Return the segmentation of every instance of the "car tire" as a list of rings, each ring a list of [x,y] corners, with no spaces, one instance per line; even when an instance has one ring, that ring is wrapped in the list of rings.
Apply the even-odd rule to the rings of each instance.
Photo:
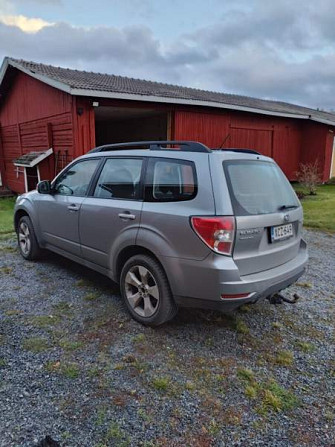
[[[19,250],[24,259],[31,260],[35,260],[39,258],[42,252],[37,241],[33,225],[29,217],[28,216],[24,216],[20,218],[17,228],[17,237]]]
[[[176,315],[178,308],[174,300],[167,277],[162,267],[156,260],[149,256],[145,255],[135,255],[128,260],[123,267],[120,278],[120,284],[121,294],[128,310],[133,318],[144,325],[153,326],[158,326],[170,320]]]

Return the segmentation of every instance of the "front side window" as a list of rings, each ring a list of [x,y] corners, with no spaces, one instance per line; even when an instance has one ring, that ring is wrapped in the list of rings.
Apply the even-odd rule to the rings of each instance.
[[[54,189],[55,193],[62,195],[70,195],[82,197],[86,195],[88,191],[89,185],[95,171],[100,160],[98,159],[91,159],[89,160],[85,160],[74,164],[62,174],[58,177],[54,185]]]
[[[234,161],[224,162],[224,167],[226,174],[235,215],[242,216],[275,213],[286,208],[284,207],[293,208],[298,207],[299,203],[294,191],[286,177],[277,165],[273,163],[261,161],[255,161],[240,160]]]
[[[142,167],[142,159],[133,159],[129,158],[125,159],[119,158],[110,158],[112,159],[107,159],[97,182],[94,193],[94,197],[100,198],[129,199],[138,199],[140,191],[140,182]]]
[[[146,188],[145,201],[181,201],[190,200],[194,198],[197,192],[197,184],[194,163],[189,161],[169,159],[151,159],[149,163],[146,182]]]

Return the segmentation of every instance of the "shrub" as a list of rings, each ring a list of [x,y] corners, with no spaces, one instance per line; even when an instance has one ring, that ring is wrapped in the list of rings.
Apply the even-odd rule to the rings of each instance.
[[[318,160],[314,160],[316,161],[313,163],[300,164],[300,170],[296,173],[297,179],[302,186],[307,190],[310,195],[316,195],[316,191],[317,185],[321,184],[322,180],[320,171],[319,170],[319,165]]]
[[[303,198],[307,195],[302,191],[296,191],[296,193],[299,199],[300,200],[305,199]]]

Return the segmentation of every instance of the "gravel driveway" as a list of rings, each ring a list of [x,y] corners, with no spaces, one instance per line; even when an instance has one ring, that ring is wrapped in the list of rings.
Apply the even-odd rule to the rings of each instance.
[[[130,319],[119,298],[117,286],[102,276],[53,254],[36,263],[24,261],[19,255],[13,242],[1,242],[0,251],[0,447],[34,447],[48,434],[63,447],[153,446],[281,446],[335,446],[335,237],[317,232],[305,232],[311,254],[308,271],[291,290],[303,298],[295,305],[284,304],[275,306],[266,302],[246,307],[231,315],[195,310],[181,310],[174,321],[158,329],[145,328]]]

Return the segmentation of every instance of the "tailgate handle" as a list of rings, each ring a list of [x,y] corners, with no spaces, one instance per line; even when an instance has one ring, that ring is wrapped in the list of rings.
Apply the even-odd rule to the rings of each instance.
[[[125,213],[120,213],[118,214],[119,218],[124,219],[131,220],[135,220],[136,216],[135,215],[130,213],[131,212],[123,212]]]

